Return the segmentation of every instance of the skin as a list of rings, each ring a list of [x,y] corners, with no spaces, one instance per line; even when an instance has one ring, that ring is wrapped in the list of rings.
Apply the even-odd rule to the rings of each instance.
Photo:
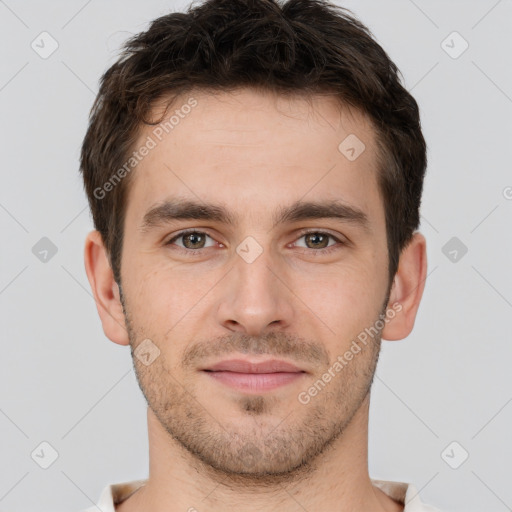
[[[314,95],[309,103],[303,97],[277,96],[244,88],[228,93],[194,92],[198,105],[137,165],[129,191],[121,269],[122,299],[98,231],[88,234],[85,247],[85,266],[106,336],[115,343],[131,346],[132,351],[147,338],[161,353],[147,366],[134,356],[134,365],[139,383],[147,402],[150,468],[148,483],[116,508],[120,511],[265,511],[342,510],[382,512],[404,509],[372,484],[368,472],[368,414],[371,385],[382,339],[403,339],[412,331],[426,276],[426,242],[419,232],[401,253],[399,268],[389,289],[384,205],[377,184],[375,132],[361,112],[340,107],[334,96]],[[276,389],[252,394],[230,388],[199,370],[213,363],[238,356],[256,362],[274,357],[291,362],[305,371],[297,380]],[[158,202],[176,196],[223,205],[237,218],[234,226],[210,220],[177,220],[143,232],[140,228],[144,213]],[[337,198],[367,214],[369,228],[342,219],[310,219],[273,225],[273,211],[298,200],[326,201]],[[379,333],[307,405],[298,400],[299,393],[310,388],[365,329],[394,304],[401,308]],[[355,134],[367,147],[355,161],[348,160],[337,147],[349,134]],[[256,240],[263,252],[249,264],[235,250],[248,235]],[[305,228],[331,234],[344,244],[329,238],[330,254],[320,252],[326,245],[299,233]],[[209,235],[203,239],[178,238],[170,246],[167,242],[188,227]],[[144,141],[155,127],[143,127],[139,141]],[[175,102],[173,109],[186,103],[188,95]]]

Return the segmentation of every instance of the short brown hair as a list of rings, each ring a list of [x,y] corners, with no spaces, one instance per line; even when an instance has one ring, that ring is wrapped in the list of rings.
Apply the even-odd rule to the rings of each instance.
[[[133,36],[124,45],[119,59],[102,75],[99,91],[91,110],[88,129],[82,145],[80,165],[95,227],[100,232],[108,254],[116,283],[121,284],[120,268],[127,194],[131,172],[106,194],[97,192],[130,157],[143,124],[158,124],[146,118],[157,100],[168,96],[169,105],[179,95],[195,89],[212,92],[248,87],[279,93],[334,93],[342,104],[352,106],[369,116],[375,129],[379,150],[379,186],[385,207],[390,283],[397,271],[400,254],[419,225],[419,210],[426,164],[426,145],[422,134],[417,103],[402,85],[397,68],[366,27],[345,9],[321,0],[289,0],[283,3],[278,0],[208,0],[183,12],[171,13],[154,20],[146,31]]]

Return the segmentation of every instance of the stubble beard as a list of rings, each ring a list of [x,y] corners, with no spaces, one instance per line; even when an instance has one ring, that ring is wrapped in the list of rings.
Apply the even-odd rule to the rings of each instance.
[[[123,305],[137,381],[150,409],[173,441],[183,448],[197,469],[207,472],[213,477],[249,488],[253,486],[275,486],[279,484],[306,479],[315,469],[321,455],[327,453],[341,437],[359,409],[367,404],[380,352],[381,338],[380,332],[307,404],[301,404],[293,392],[289,398],[296,402],[296,407],[285,417],[281,417],[279,403],[272,394],[256,395],[240,395],[235,404],[243,420],[244,426],[223,420],[222,412],[199,400],[193,372],[183,373],[184,377],[180,383],[167,367],[165,358],[161,355],[147,367],[133,355],[136,345],[149,336],[136,336],[144,330],[134,326],[121,292],[121,301]],[[259,339],[236,336],[231,337],[228,345],[247,351],[247,347],[265,347],[271,355],[282,354],[284,345],[292,350],[293,340],[281,333],[272,333]],[[315,383],[327,369],[326,367],[306,384],[304,390]]]

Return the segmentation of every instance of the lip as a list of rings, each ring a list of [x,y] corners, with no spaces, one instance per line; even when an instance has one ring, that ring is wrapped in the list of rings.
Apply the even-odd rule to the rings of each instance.
[[[226,371],[249,374],[276,373],[294,373],[300,372],[304,371],[292,364],[281,360],[272,359],[260,362],[252,362],[240,359],[233,359],[222,361],[203,369],[209,371]]]
[[[220,362],[203,369],[202,370],[205,375],[231,388],[248,393],[260,393],[266,391],[270,391],[294,382],[305,375],[305,371],[290,363],[280,360],[273,359],[256,363],[250,361],[238,359],[233,359]]]

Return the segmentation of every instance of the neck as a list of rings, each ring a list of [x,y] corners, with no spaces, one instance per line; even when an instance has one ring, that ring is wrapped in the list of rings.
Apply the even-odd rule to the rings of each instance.
[[[295,512],[299,510],[342,510],[382,512],[393,512],[402,511],[403,507],[372,485],[368,472],[367,458],[369,394],[348,426],[329,448],[315,459],[312,464],[284,477],[255,480],[220,473],[200,461],[169,436],[151,410],[148,407],[148,423],[150,463],[150,473],[146,484],[116,508],[117,512],[169,512],[180,511],[201,512],[207,510],[213,512],[238,509],[247,512],[279,510],[283,512]]]

